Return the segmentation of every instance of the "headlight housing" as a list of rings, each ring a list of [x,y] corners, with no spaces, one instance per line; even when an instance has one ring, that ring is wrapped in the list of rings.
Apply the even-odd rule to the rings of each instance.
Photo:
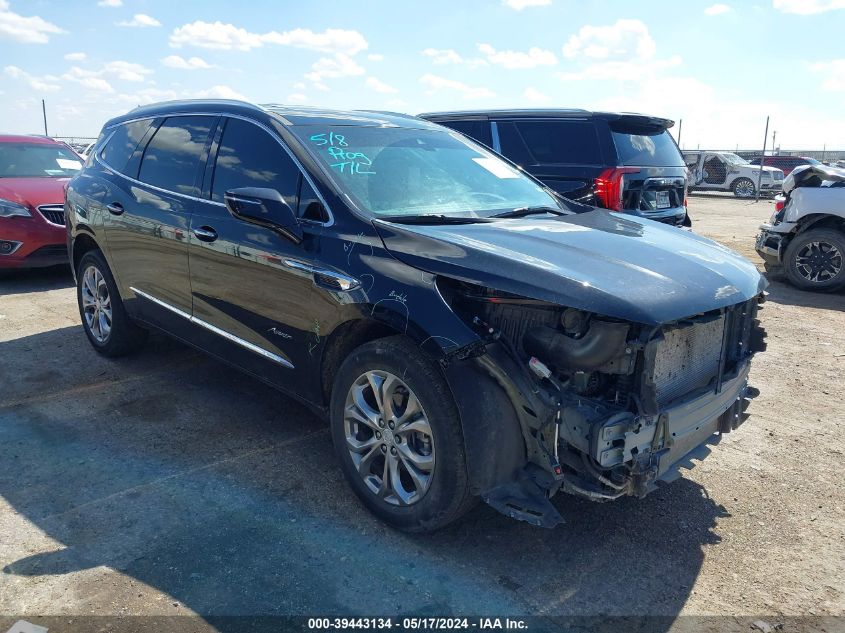
[[[29,211],[25,206],[18,203],[3,199],[0,199],[0,218],[19,216],[20,217],[32,217]]]

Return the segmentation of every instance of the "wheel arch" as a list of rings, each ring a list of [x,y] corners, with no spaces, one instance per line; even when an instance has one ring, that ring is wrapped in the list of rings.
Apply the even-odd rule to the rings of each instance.
[[[95,250],[102,250],[100,246],[93,235],[86,231],[80,231],[74,238],[72,242],[71,257],[71,264],[74,276],[75,278],[77,269],[82,258],[86,253]]]
[[[845,217],[830,214],[820,213],[814,213],[803,217],[798,220],[796,229],[793,235],[797,235],[812,228],[830,228],[845,233]]]
[[[322,348],[319,371],[322,387],[322,404],[327,407],[331,400],[331,390],[338,370],[343,362],[353,350],[369,342],[403,333],[384,321],[371,318],[358,318],[348,320],[338,325],[327,338]]]

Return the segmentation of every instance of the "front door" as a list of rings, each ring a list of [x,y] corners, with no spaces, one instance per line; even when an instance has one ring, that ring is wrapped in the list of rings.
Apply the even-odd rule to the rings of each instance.
[[[224,118],[212,144],[212,159],[206,172],[204,194],[209,199],[201,203],[191,218],[189,242],[193,320],[206,334],[202,346],[244,369],[288,390],[317,389],[314,385],[297,386],[299,379],[307,372],[299,371],[311,362],[314,348],[310,343],[320,331],[312,313],[313,275],[308,272],[314,237],[306,232],[305,239],[298,245],[269,228],[250,223],[232,216],[224,204],[224,192],[243,187],[259,187],[276,189],[293,209],[297,209],[301,172],[279,140],[257,124],[238,118]]]
[[[713,154],[709,154],[705,156],[703,164],[703,182],[710,185],[721,185],[725,183],[727,178],[727,166],[723,160],[717,155]]]
[[[137,173],[113,179],[106,203],[109,212],[105,230],[113,266],[120,284],[122,297],[132,300],[132,308],[144,319],[180,334],[191,309],[190,283],[188,265],[188,238],[191,213],[199,192],[198,183],[205,165],[208,141],[218,118],[211,116],[175,116],[164,120],[143,149]]]

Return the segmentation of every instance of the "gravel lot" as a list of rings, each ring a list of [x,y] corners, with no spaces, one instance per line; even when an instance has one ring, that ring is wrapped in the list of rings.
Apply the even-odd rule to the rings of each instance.
[[[334,460],[327,428],[306,409],[269,388],[160,335],[139,356],[111,362],[94,354],[82,333],[70,276],[61,269],[18,273],[0,278],[0,613],[32,619],[39,615],[114,615],[393,614],[412,611],[434,614],[715,614],[736,616],[845,615],[845,441],[845,295],[811,295],[774,281],[762,315],[770,347],[755,363],[751,382],[763,392],[751,407],[752,417],[682,479],[643,500],[628,499],[601,505],[559,495],[555,501],[568,522],[551,532],[515,522],[482,505],[465,521],[431,536],[407,536],[383,527],[351,495]],[[757,225],[771,214],[772,202],[748,203],[728,197],[700,195],[690,199],[696,230],[758,261],[752,247]]]

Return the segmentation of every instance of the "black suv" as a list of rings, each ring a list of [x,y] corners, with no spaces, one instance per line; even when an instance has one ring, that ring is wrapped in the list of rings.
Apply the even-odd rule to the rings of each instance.
[[[747,384],[750,356],[762,347],[762,333],[755,318],[765,281],[750,262],[713,242],[657,223],[600,210],[576,213],[540,183],[465,136],[417,118],[373,112],[315,110],[220,101],[183,101],[143,107],[108,122],[81,172],[69,184],[66,203],[69,248],[84,331],[97,352],[114,357],[140,348],[150,327],[162,330],[243,370],[302,401],[328,419],[341,467],[353,490],[377,516],[404,530],[431,530],[458,518],[479,496],[505,514],[552,527],[561,519],[548,499],[559,490],[601,500],[648,493],[658,481],[672,478],[679,459],[739,424],[753,391]]]
[[[421,118],[452,128],[490,147],[517,164],[560,194],[570,199],[590,205],[637,215],[673,225],[692,226],[686,208],[687,172],[680,151],[668,130],[675,123],[670,120],[637,114],[594,112],[568,109],[540,110],[539,109],[444,112],[421,114]]]

